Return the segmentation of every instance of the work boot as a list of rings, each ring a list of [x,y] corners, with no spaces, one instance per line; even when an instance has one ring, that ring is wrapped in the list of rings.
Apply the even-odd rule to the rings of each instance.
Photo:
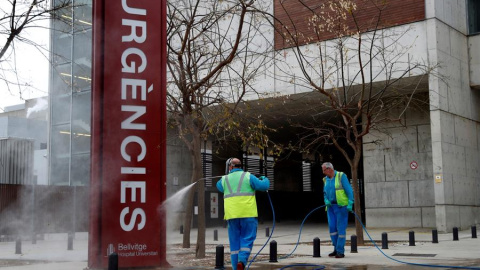
[[[237,265],[237,270],[244,270],[245,268],[244,263],[242,262],[238,262]]]
[[[337,253],[335,249],[333,252],[328,255],[330,257],[334,257],[338,254]]]
[[[335,258],[343,258],[346,256],[344,254],[338,253],[335,255]]]

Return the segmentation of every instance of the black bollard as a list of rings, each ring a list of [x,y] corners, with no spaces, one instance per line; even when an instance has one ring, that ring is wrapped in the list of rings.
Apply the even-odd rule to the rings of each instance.
[[[183,225],[181,225],[180,228],[180,234],[183,234]]]
[[[269,237],[270,233],[269,235],[269,227],[266,227],[265,231],[266,237]]]
[[[17,237],[15,244],[15,254],[22,254],[21,249],[22,251],[22,243],[20,237]]]
[[[73,233],[68,233],[67,248],[67,250],[73,250]]]
[[[388,236],[386,232],[383,232],[382,235],[382,249],[388,249]]]
[[[432,232],[432,243],[438,243],[438,231],[435,229],[433,229]]]
[[[218,232],[215,228],[214,233],[214,241],[218,241]]]
[[[224,246],[222,245],[217,245],[216,248],[216,256],[215,265],[215,269],[224,269]]]
[[[351,238],[351,253],[358,253],[357,246],[357,237],[356,235],[352,235]]]
[[[277,242],[274,240],[270,242],[270,258],[269,262],[278,262],[277,257]]]
[[[414,231],[409,231],[409,246],[415,246],[415,235]]]
[[[473,225],[472,227],[471,225],[471,230],[472,238],[477,238],[477,229],[475,225]]]
[[[321,257],[320,252],[320,240],[317,236],[315,239],[314,237],[313,244],[313,257]]]
[[[457,241],[459,240],[458,235],[458,229],[457,227],[453,227],[453,241]]]
[[[113,252],[108,257],[108,270],[118,270],[118,257],[117,253]]]

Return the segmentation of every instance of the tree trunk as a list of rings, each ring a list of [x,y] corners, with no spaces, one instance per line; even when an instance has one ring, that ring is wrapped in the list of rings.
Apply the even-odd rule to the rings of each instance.
[[[189,148],[193,164],[191,182],[196,183],[188,195],[186,207],[184,223],[183,248],[190,248],[190,241],[191,227],[193,215],[195,193],[197,193],[198,209],[197,222],[198,228],[196,250],[196,258],[205,258],[205,208],[205,192],[204,181],[199,181],[203,176],[202,170],[200,140],[200,136],[195,136],[190,143]]]
[[[197,186],[196,188],[196,184],[188,193],[186,206],[185,213],[183,229],[183,243],[182,247],[185,248],[190,248],[190,236],[192,220],[193,211],[194,197]]]
[[[359,220],[362,216],[361,215],[361,211],[362,205],[361,207],[360,192],[358,182],[358,168],[360,157],[359,158],[360,155],[358,151],[361,151],[361,148],[358,150],[358,146],[356,150],[355,156],[352,162],[351,172],[352,176],[352,186],[354,191],[354,195],[355,215],[356,213],[355,222],[357,240],[357,244],[360,245],[364,245],[363,227]]]
[[[192,118],[192,115],[184,118],[183,122],[191,135],[191,138],[182,137],[182,139],[188,147],[192,163],[192,170],[191,183],[196,183],[193,189],[189,193],[186,207],[184,223],[183,248],[190,248],[190,237],[193,214],[195,192],[197,192],[198,209],[197,222],[198,227],[196,251],[196,258],[205,258],[205,181],[199,181],[203,176],[201,152],[201,139],[200,132],[202,124]]]
[[[205,218],[205,181],[199,181],[198,180],[204,177],[203,176],[200,142],[197,147],[193,150],[194,161],[193,159],[193,172],[192,177],[196,177],[194,181],[197,181],[196,185],[198,204],[198,213],[197,220],[198,230],[197,237],[196,254],[196,258],[205,258],[205,233],[206,229]]]

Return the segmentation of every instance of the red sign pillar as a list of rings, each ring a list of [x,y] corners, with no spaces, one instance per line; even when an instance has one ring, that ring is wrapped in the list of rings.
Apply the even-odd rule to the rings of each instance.
[[[108,256],[112,251],[118,254],[120,268],[159,266],[166,264],[166,239],[165,216],[159,205],[166,199],[166,28],[166,0],[95,0],[93,10],[93,51],[91,171],[90,216],[89,247],[88,264],[90,268],[104,268],[108,266]]]

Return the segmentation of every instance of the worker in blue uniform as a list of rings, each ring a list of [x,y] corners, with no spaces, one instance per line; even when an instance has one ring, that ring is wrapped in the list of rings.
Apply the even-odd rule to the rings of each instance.
[[[236,158],[230,158],[227,162],[226,174],[216,184],[217,189],[224,194],[224,210],[225,214],[224,218],[228,224],[228,231],[230,246],[232,270],[244,270],[251,252],[256,236],[258,224],[258,215],[256,202],[255,191],[267,191],[270,184],[269,178],[263,176],[259,178],[248,172],[243,171],[241,161]]]
[[[329,162],[322,163],[322,170],[325,175],[323,179],[324,183],[324,201],[326,206],[327,216],[328,218],[330,237],[335,250],[329,254],[329,257],[341,258],[345,257],[345,253],[346,231],[348,223],[348,212],[352,212],[352,210],[354,199],[353,190],[345,173],[337,171],[335,171],[333,165]]]

